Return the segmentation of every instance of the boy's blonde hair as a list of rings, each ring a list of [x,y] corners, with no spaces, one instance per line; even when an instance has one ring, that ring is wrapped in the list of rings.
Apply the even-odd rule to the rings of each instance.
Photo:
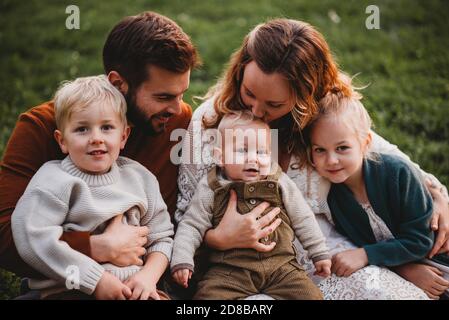
[[[226,129],[232,129],[238,126],[243,126],[248,125],[252,122],[257,122],[267,127],[267,130],[271,128],[261,119],[254,116],[250,110],[232,110],[231,112],[224,115],[218,125],[218,130],[224,138]],[[218,139],[216,143],[219,143]]]
[[[360,100],[361,100],[362,96],[356,93],[349,97],[343,96],[338,93],[334,93],[330,92],[322,99],[318,102],[318,113],[311,121],[307,128],[306,133],[308,147],[309,161],[311,160],[310,153],[311,142],[310,140],[311,132],[318,120],[324,117],[332,117],[337,118],[343,121],[349,129],[354,131],[360,143],[363,143],[367,138],[370,133],[373,126],[372,120],[368,112]],[[365,155],[366,158],[375,160],[376,156],[368,150]]]
[[[127,107],[126,102],[124,97],[109,81],[106,75],[97,75],[99,76],[81,77],[71,81],[63,81],[54,96],[54,104],[56,125],[59,130],[63,131],[72,114],[75,109],[83,109],[89,106],[96,104],[100,107],[106,106],[112,108],[119,116],[125,127],[127,123],[126,117]]]
[[[254,116],[250,110],[234,110],[229,113],[225,114],[222,118],[218,126],[218,130],[222,132],[226,129],[231,129],[237,126],[243,126],[248,124],[254,121],[261,123],[269,127],[264,121]]]

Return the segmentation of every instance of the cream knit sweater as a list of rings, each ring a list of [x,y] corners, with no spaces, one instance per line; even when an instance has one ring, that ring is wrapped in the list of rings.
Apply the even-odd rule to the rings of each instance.
[[[147,254],[155,251],[162,252],[170,260],[173,242],[171,237],[174,233],[167,208],[160,193],[158,183],[154,175],[137,162],[120,156],[108,173],[101,175],[89,175],[79,170],[68,156],[63,161],[50,161],[43,165],[33,177],[15,209],[11,221],[14,240],[18,251],[23,260],[50,279],[44,280],[30,280],[30,287],[35,289],[58,290],[66,289],[66,280],[78,283],[76,278],[79,273],[79,290],[88,294],[92,294],[104,271],[108,270],[123,281],[141,269],[137,265],[122,268],[107,264],[101,265],[89,257],[73,249],[65,242],[59,240],[63,231],[85,231],[98,234],[103,231],[108,220],[119,214],[124,213],[127,224],[148,226],[150,231],[147,244]]]

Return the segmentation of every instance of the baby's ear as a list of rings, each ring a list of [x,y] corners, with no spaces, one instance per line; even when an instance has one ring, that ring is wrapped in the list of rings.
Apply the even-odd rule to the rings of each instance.
[[[216,163],[219,167],[223,167],[223,154],[222,149],[218,147],[214,147],[213,150],[213,157]]]

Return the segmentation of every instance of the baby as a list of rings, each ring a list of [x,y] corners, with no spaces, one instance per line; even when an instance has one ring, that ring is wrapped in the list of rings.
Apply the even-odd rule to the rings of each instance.
[[[293,243],[296,235],[314,263],[318,274],[325,277],[330,275],[331,262],[324,238],[312,212],[296,185],[281,169],[277,163],[271,161],[271,138],[269,126],[261,120],[254,118],[250,111],[242,111],[225,115],[219,124],[217,145],[214,151],[218,165],[212,168],[200,182],[189,208],[179,224],[175,237],[171,266],[172,275],[176,282],[186,287],[194,269],[194,256],[201,243],[206,231],[218,225],[226,211],[231,189],[237,193],[237,210],[242,214],[247,213],[264,201],[270,202],[271,206],[280,208],[279,216],[283,222],[271,234],[260,241],[269,244],[275,242],[274,250],[262,253],[252,249],[234,249],[223,251],[212,250],[209,256],[210,268],[199,282],[194,299],[242,299],[253,294],[264,293],[278,299],[322,299],[322,295],[296,260],[296,253]],[[262,215],[271,210],[269,207]]]

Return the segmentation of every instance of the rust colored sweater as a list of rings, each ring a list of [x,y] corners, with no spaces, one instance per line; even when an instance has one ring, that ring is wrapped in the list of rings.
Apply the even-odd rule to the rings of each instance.
[[[33,277],[41,277],[38,273],[24,263],[18,254],[12,238],[10,219],[16,204],[24,192],[29,182],[38,169],[47,161],[65,158],[53,136],[55,127],[53,102],[48,102],[31,109],[20,115],[5,150],[0,172],[0,267],[13,272],[20,276]],[[178,168],[170,160],[170,150],[178,141],[170,141],[170,133],[177,128],[187,129],[192,113],[190,106],[184,102],[181,115],[173,117],[168,123],[163,133],[152,135],[147,135],[137,127],[133,127],[125,148],[120,154],[139,162],[152,172],[158,179],[162,196],[168,207],[169,212],[173,216],[176,206]],[[90,256],[90,234],[85,232],[68,232],[63,234],[61,239],[65,241],[73,248],[85,254]]]

